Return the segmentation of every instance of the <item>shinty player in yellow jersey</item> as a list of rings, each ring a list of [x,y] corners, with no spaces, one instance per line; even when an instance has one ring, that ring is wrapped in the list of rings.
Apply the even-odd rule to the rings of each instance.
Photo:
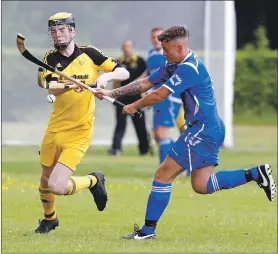
[[[89,189],[93,197],[99,212],[105,209],[107,201],[107,193],[105,187],[105,183],[104,174],[99,171],[91,173],[86,176],[71,176],[90,145],[93,129],[95,105],[95,99],[92,93],[79,87],[74,90],[49,90],[49,93],[56,95],[56,100],[53,106],[53,110],[50,116],[42,143],[40,152],[41,174],[39,191],[44,211],[44,219],[40,221],[35,233],[45,234],[56,228],[59,224],[55,208],[55,203],[56,195],[71,195],[83,189]],[[86,84],[97,84],[97,87],[105,87],[109,80],[124,80],[129,78],[129,72],[118,64],[111,58],[105,55],[95,47],[89,46],[80,46],[74,43],[73,39],[76,32],[74,19],[72,13],[57,13],[49,18],[48,23],[48,31],[53,43],[55,49],[46,53],[44,58],[44,62],[73,77],[80,80]],[[43,73],[46,82],[54,82],[63,83],[68,82],[61,77],[47,71]],[[104,74],[98,76],[98,71],[104,71]]]

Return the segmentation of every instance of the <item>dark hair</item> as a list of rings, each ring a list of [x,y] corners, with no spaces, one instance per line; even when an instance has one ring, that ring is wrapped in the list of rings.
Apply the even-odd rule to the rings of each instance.
[[[152,27],[151,33],[158,31],[163,31],[165,30],[161,27],[154,27],[153,29]]]
[[[171,27],[166,30],[158,36],[158,40],[162,42],[163,41],[169,42],[170,41],[179,38],[187,38],[189,37],[189,33],[188,29],[183,26],[177,25],[172,27]]]

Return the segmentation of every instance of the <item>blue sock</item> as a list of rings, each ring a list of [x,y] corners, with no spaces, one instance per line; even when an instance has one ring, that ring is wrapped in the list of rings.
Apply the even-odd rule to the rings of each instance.
[[[151,234],[155,232],[156,223],[160,218],[163,213],[169,202],[170,197],[172,189],[172,185],[171,184],[167,184],[156,182],[158,181],[153,181],[152,188],[152,190],[149,196],[146,212],[145,220],[145,224],[142,228],[142,232],[146,234]]]
[[[229,171],[220,171],[213,174],[210,177],[207,184],[207,190],[210,194],[223,189],[230,189],[244,184],[250,181],[255,180],[255,182],[258,178],[258,174],[257,167],[255,167],[248,170],[241,169],[237,170]]]
[[[173,143],[174,145],[174,140],[173,142],[172,138],[168,137],[167,138],[161,139],[159,142],[159,158],[160,164],[164,161],[167,156],[168,152],[172,147]]]

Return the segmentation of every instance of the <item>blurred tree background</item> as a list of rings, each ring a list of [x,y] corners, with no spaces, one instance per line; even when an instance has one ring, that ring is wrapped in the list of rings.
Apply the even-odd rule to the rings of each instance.
[[[77,35],[76,42],[92,44],[113,57],[118,57],[120,53],[120,44],[125,39],[133,39],[138,53],[145,57],[150,44],[149,34],[151,27],[156,26],[168,27],[174,24],[185,24],[191,32],[191,48],[202,56],[202,50],[204,46],[204,17],[195,13],[204,13],[204,3],[200,1],[165,1],[161,2],[155,1],[142,2],[138,1],[31,1],[2,1],[2,103],[3,107],[2,114],[2,121],[11,123],[10,127],[19,121],[29,123],[40,123],[45,127],[45,117],[51,110],[45,102],[46,91],[36,88],[36,67],[21,57],[15,45],[16,34],[21,33],[26,36],[26,45],[31,52],[38,57],[42,57],[44,52],[52,48],[51,43],[47,36],[47,20],[53,13],[64,11],[73,13],[76,21]],[[235,123],[246,124],[252,124],[255,120],[258,124],[271,123],[277,123],[277,2],[273,0],[262,1],[258,0],[235,0],[237,31],[237,51],[234,101]],[[106,126],[111,125],[99,110],[96,115]],[[98,103],[98,109],[107,108],[108,112],[114,114],[106,103]]]

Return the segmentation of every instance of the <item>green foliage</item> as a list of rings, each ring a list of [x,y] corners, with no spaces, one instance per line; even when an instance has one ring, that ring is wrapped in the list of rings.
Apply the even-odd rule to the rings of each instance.
[[[267,38],[265,28],[261,26],[255,32],[256,41],[254,44],[248,43],[243,50],[238,51],[237,55],[235,85],[235,93],[234,108],[236,114],[242,114],[250,111],[257,114],[262,114],[268,111],[275,112],[276,114],[277,108],[277,51],[271,51],[268,46],[269,42]]]
[[[265,27],[261,26],[259,26],[255,32],[256,41],[257,47],[259,50],[269,49],[269,40],[268,40],[266,31]]]

